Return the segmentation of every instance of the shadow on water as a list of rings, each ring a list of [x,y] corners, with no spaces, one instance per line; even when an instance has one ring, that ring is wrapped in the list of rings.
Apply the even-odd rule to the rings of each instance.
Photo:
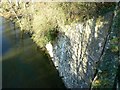
[[[49,58],[42,50],[39,50],[39,51],[35,48],[38,46],[34,43],[32,41],[27,34],[24,34],[24,39],[20,39],[20,32],[18,29],[14,30],[13,29],[13,25],[9,22],[5,23],[6,21],[7,20],[3,19],[2,32],[3,33],[2,38],[2,55],[3,53],[2,60],[2,87],[5,88],[65,88],[65,87],[61,79],[58,74],[58,73],[53,64]]]

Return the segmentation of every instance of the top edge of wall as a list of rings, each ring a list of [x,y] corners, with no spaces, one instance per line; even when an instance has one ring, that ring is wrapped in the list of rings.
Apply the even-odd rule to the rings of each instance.
[[[0,0],[0,2],[8,2],[6,1],[15,2],[20,2],[18,1],[23,2],[119,2],[120,0]]]

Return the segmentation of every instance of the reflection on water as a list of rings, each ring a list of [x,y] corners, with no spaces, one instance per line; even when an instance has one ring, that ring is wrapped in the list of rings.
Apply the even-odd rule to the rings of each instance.
[[[2,82],[3,88],[43,88],[41,87],[46,88],[64,88],[64,85],[62,81],[58,75],[58,73],[53,65],[53,64],[49,59],[44,53],[44,52],[40,50],[36,50],[36,44],[32,42],[32,41],[27,34],[24,34],[24,39],[20,39],[20,32],[18,29],[14,29],[14,25],[11,23],[5,20],[3,20],[2,31],[2,52],[3,56],[2,63]]]

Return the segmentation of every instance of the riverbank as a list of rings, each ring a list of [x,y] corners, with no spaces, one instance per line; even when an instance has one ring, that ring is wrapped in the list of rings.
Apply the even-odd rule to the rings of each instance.
[[[19,8],[18,12],[15,7],[13,12],[17,13],[21,13],[22,15],[18,17],[16,13],[16,18],[12,19],[19,25],[21,31],[26,32],[32,32],[32,33],[31,37],[38,47],[44,47],[46,46],[48,50],[54,64],[58,70],[61,77],[65,84],[67,88],[95,88],[93,87],[99,88],[108,87],[112,88],[114,81],[116,73],[118,61],[119,61],[117,57],[118,57],[117,52],[118,54],[118,38],[117,34],[120,32],[114,32],[116,31],[114,30],[119,31],[119,21],[115,20],[114,19],[114,18],[118,18],[119,14],[115,12],[119,12],[119,9],[116,9],[116,3],[103,3],[105,4],[99,3],[53,3],[55,4],[49,3],[51,4],[42,3],[42,4],[47,7],[41,8],[41,3],[35,4],[27,3],[23,3],[25,4],[20,4],[25,6],[25,9],[21,8],[21,6],[20,6],[16,8]],[[31,11],[34,9],[30,7],[34,7],[35,11]],[[94,12],[92,15],[90,13]],[[60,4],[60,9],[59,7]],[[45,12],[42,11],[44,10]]]

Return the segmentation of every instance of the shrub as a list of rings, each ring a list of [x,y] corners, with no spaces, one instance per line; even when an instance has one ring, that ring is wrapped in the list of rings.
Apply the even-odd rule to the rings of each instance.
[[[56,38],[58,34],[59,30],[57,26],[51,29],[46,32],[46,37],[48,38],[48,42],[51,42],[49,41],[53,42]]]
[[[11,3],[12,7],[10,7],[10,5],[8,3],[2,4],[2,8],[4,8],[3,12],[8,12],[9,9],[9,12],[13,13],[12,11],[14,10],[18,18],[16,20],[16,18],[11,16],[17,24],[18,25],[20,26],[21,30],[25,30],[25,31],[33,33],[32,39],[38,44],[38,43],[43,47],[46,43],[51,42],[53,42],[57,36],[57,34],[59,31],[59,29],[56,30],[56,26],[58,26],[58,27],[77,22],[82,22],[94,17],[95,15],[96,17],[96,13],[98,10],[101,14],[103,10],[105,14],[107,9],[107,11],[112,10],[108,8],[115,6],[111,4],[113,3],[108,4],[108,3],[103,4],[99,3],[92,3],[74,2],[58,2],[54,3],[46,2],[47,3],[43,2],[38,3],[24,2],[18,3],[18,5],[14,2]]]

